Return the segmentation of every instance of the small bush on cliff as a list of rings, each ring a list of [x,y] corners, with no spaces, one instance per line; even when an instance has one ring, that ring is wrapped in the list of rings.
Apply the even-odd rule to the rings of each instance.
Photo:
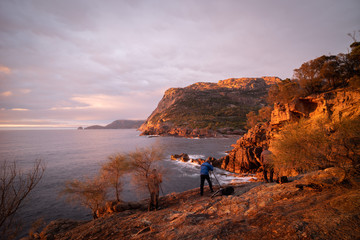
[[[348,170],[351,175],[355,175],[360,174],[360,115],[356,118],[352,119],[347,119],[336,123],[332,125],[331,133],[332,147],[332,151],[329,158],[332,158],[332,161],[338,161]]]
[[[109,161],[105,162],[102,166],[101,171],[100,169],[100,174],[104,181],[109,183],[113,188],[115,191],[116,200],[119,202],[120,200],[120,193],[122,189],[122,185],[121,178],[123,174],[127,172],[130,168],[130,164],[129,162],[126,154],[115,154],[108,157]]]
[[[315,122],[303,119],[298,123],[286,125],[273,140],[271,144],[271,148],[275,156],[274,163],[275,167],[279,170],[288,171],[295,170],[298,172],[305,172],[313,170],[322,169],[329,167],[340,167],[346,170],[349,175],[359,174],[359,167],[360,161],[359,157],[360,131],[360,118],[349,119],[335,123],[332,123],[326,120],[319,120]]]
[[[148,178],[151,173],[152,169],[156,167],[156,162],[162,159],[164,155],[163,150],[156,146],[152,146],[148,148],[142,148],[128,154],[130,161],[130,167],[133,171],[133,181],[135,185],[139,187],[139,190],[149,190],[148,182]],[[157,171],[161,174],[162,170],[157,167]]]
[[[260,109],[259,108],[258,115],[256,112],[252,111],[247,114],[246,113],[247,120],[247,124],[246,128],[249,129],[255,126],[257,123],[270,121],[271,119],[271,113],[273,109],[271,106],[266,106]]]
[[[83,206],[91,209],[94,220],[97,218],[97,211],[100,207],[104,205],[106,201],[106,191],[107,187],[105,182],[97,176],[93,178],[87,178],[83,181],[77,180],[70,180],[65,183],[65,188],[60,192],[60,196],[65,196],[67,200],[71,203],[79,203]]]
[[[284,80],[271,86],[268,93],[268,102],[272,104],[277,102],[284,103],[282,104],[288,103],[293,99],[298,97],[301,95],[301,91],[300,86],[297,80],[294,80],[286,79]]]
[[[163,151],[153,145],[152,147],[141,149],[128,153],[120,153],[109,156],[107,162],[103,163],[99,173],[92,178],[86,178],[83,180],[78,180],[76,179],[67,181],[64,188],[59,195],[61,196],[65,196],[67,201],[71,203],[78,203],[83,206],[91,209],[94,220],[98,217],[98,210],[103,207],[108,199],[108,193],[110,189],[114,189],[116,200],[121,202],[120,193],[122,190],[122,185],[121,178],[125,172],[133,172],[133,180],[140,190],[148,189],[148,177],[154,167],[155,169],[156,161],[163,159]],[[157,170],[161,173],[161,169]]]

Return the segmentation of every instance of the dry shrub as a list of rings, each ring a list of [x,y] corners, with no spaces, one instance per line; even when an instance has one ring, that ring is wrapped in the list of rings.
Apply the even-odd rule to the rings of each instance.
[[[148,182],[148,178],[154,168],[156,168],[158,173],[162,175],[164,171],[157,165],[157,161],[162,160],[164,156],[164,151],[160,148],[156,146],[152,146],[147,148],[139,148],[135,151],[128,154],[130,161],[130,167],[133,171],[133,176],[132,180],[139,190],[149,190]]]
[[[108,157],[108,161],[102,164],[102,169],[101,167],[100,173],[101,179],[102,177],[104,181],[109,183],[110,186],[114,188],[117,202],[120,202],[120,193],[122,190],[122,186],[121,177],[130,170],[130,163],[126,154],[117,153]]]
[[[22,206],[30,193],[37,185],[42,178],[45,170],[45,164],[40,160],[36,160],[32,169],[27,172],[23,172],[17,166],[16,162],[1,161],[0,164],[0,235],[5,239],[15,239],[21,228],[21,224],[16,220],[16,214]]]
[[[305,120],[303,119],[297,123],[287,125],[276,135],[271,144],[271,150],[274,155],[274,166],[280,171],[289,172],[295,170],[301,173],[331,167],[340,167],[344,169],[348,175],[359,174],[359,163],[360,129],[360,124],[359,117],[355,118],[349,119],[334,123],[327,121],[329,120],[320,119],[316,121]]]
[[[247,114],[246,113],[247,120],[247,124],[246,128],[249,129],[253,128],[257,123],[258,121],[258,117],[256,113],[257,112],[251,111]]]
[[[97,176],[93,178],[87,178],[83,181],[77,180],[70,180],[65,183],[65,188],[60,192],[60,196],[65,196],[68,202],[73,203],[79,203],[83,206],[92,209],[93,218],[95,219],[98,217],[96,211],[105,204],[106,200],[106,194],[107,186],[102,179]]]
[[[247,115],[246,113],[247,120],[247,124],[246,128],[249,129],[253,128],[257,123],[261,123],[266,122],[271,120],[271,113],[273,109],[271,106],[265,106],[260,109],[259,108],[258,115],[256,112],[252,111],[250,111]]]

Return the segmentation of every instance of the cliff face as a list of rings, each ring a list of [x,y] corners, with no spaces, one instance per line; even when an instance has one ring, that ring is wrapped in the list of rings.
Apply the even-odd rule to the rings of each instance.
[[[257,109],[265,104],[265,97],[270,86],[281,80],[276,77],[265,77],[261,78],[233,78],[220,81],[217,83],[196,83],[184,88],[172,88],[167,90],[157,107],[140,128],[142,135],[161,135],[176,136],[199,137],[214,137],[223,134],[240,134],[246,123],[246,114],[252,110]]]
[[[360,115],[360,90],[352,90],[340,89],[318,95],[314,95],[303,98],[296,99],[288,104],[275,104],[272,113],[270,123],[259,124],[250,130],[233,145],[234,149],[226,156],[221,159],[222,163],[221,167],[229,171],[237,173],[246,172],[256,172],[260,166],[260,155],[265,145],[269,145],[273,134],[280,129],[283,124],[294,121],[297,121],[301,118],[306,118],[314,121],[320,118],[327,118],[333,121],[337,121],[348,118]]]

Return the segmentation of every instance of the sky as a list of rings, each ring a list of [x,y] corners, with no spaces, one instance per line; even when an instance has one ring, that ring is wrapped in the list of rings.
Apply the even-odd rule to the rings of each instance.
[[[216,82],[227,78],[273,76],[283,78],[292,77],[294,69],[300,67],[302,63],[323,55],[347,53],[352,40],[347,34],[355,31],[360,41],[360,0],[218,0],[127,0],[0,0],[0,128],[19,127],[70,127],[87,126],[96,124],[105,125],[119,119],[143,120],[147,118],[156,107],[166,89],[173,87],[184,87],[197,82]]]

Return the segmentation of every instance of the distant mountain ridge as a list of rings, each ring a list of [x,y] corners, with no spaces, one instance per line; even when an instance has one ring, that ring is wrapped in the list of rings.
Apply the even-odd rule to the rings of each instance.
[[[157,107],[139,129],[143,135],[156,135],[171,136],[194,137],[213,137],[220,136],[224,134],[239,134],[244,132],[243,130],[246,124],[246,114],[251,111],[258,109],[266,104],[266,96],[271,85],[281,81],[279,77],[262,77],[260,78],[233,78],[222,80],[217,83],[199,82],[183,88],[171,88],[167,90]]]
[[[86,129],[136,129],[140,127],[145,121],[146,120],[116,120],[111,123],[105,126],[95,125],[84,128],[84,129],[88,130]]]

